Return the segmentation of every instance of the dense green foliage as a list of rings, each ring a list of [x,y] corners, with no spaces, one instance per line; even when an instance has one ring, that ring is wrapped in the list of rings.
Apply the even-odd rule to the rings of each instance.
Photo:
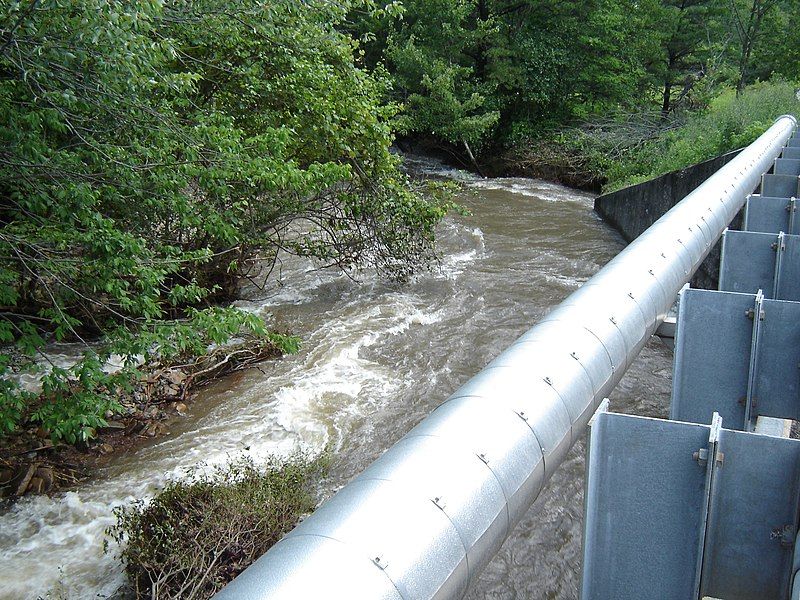
[[[800,4],[791,0],[647,0],[643,2],[598,0],[583,1],[521,0],[403,0],[402,19],[388,17],[356,20],[355,30],[365,36],[368,61],[385,64],[394,82],[394,96],[407,108],[398,121],[399,130],[456,146],[466,143],[490,156],[498,147],[521,146],[566,126],[606,119],[609,113],[622,116],[629,127],[629,114],[657,114],[667,121],[687,111],[705,107],[723,88],[743,89],[746,85],[778,75],[789,80],[800,80],[799,41],[795,24],[800,16]]]
[[[247,459],[240,459],[189,480],[171,482],[150,501],[141,501],[116,510],[117,524],[107,531],[111,540],[122,544],[121,555],[135,598],[168,599],[209,598],[264,553],[296,524],[300,517],[315,508],[314,487],[326,467],[324,459],[309,460],[301,455],[286,460],[272,459],[264,466]]]
[[[54,368],[44,383],[44,403],[28,417],[45,425],[54,438],[85,439],[114,406],[113,393],[131,373],[108,378],[101,369],[107,355],[167,354],[198,325],[215,344],[243,329],[266,334],[260,319],[229,309],[208,308],[234,294],[236,280],[255,257],[269,265],[282,249],[346,268],[367,264],[392,277],[402,278],[430,256],[434,225],[450,206],[445,200],[416,192],[398,170],[398,159],[389,153],[396,105],[384,101],[389,83],[383,74],[358,67],[358,43],[337,29],[350,9],[375,10],[370,2],[218,0],[34,0],[3,3],[0,13],[0,343],[16,345],[16,352],[0,352],[0,433],[15,428],[32,399],[8,375],[52,340],[103,340],[72,372]]]
[[[434,142],[478,166],[511,149],[529,171],[588,185],[629,183],[745,143],[780,110],[793,110],[791,91],[800,79],[800,4],[792,0],[303,0],[13,0],[0,6],[0,344],[0,434],[26,422],[42,424],[54,439],[85,440],[115,407],[115,391],[132,384],[134,355],[160,360],[188,349],[202,354],[206,343],[218,344],[241,331],[268,335],[260,319],[221,306],[235,295],[237,280],[257,263],[268,275],[283,251],[347,269],[369,265],[390,278],[403,279],[431,257],[434,227],[451,206],[445,194],[415,190],[389,149],[395,134]],[[94,349],[73,370],[51,369],[38,399],[20,389],[11,374],[33,364],[47,342],[91,340]],[[111,352],[132,358],[124,372],[109,377],[102,368]],[[297,344],[277,337],[277,345],[289,350]]]
[[[748,87],[738,96],[733,89],[726,90],[713,100],[706,110],[689,115],[684,124],[642,144],[636,151],[626,152],[605,167],[609,177],[608,189],[616,189],[649,179],[656,175],[683,168],[750,144],[770,126],[778,116],[785,114],[800,115],[800,102],[796,95],[796,86],[784,82],[758,83]]]
[[[603,119],[595,119],[580,126],[564,128],[514,151],[516,164],[531,171],[546,174],[580,185],[602,187],[607,191],[638,183],[670,171],[680,169],[742,147],[753,141],[771,125],[777,117],[786,114],[800,115],[800,103],[795,85],[778,79],[746,86],[739,95],[733,88],[724,88],[703,109],[687,113],[666,122],[656,113],[632,115],[611,115]]]

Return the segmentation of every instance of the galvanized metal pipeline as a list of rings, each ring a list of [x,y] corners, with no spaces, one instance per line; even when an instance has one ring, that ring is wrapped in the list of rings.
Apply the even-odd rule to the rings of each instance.
[[[462,597],[552,476],[604,397],[609,394],[661,322],[679,292],[756,186],[796,127],[795,118],[785,115],[744,151],[673,208],[586,283],[449,398],[444,403],[217,595],[216,600],[333,598],[399,600]]]

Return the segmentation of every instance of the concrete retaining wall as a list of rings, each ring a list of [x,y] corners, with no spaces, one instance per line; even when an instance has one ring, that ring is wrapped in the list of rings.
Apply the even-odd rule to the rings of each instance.
[[[664,214],[738,154],[737,150],[681,170],[671,172],[654,179],[607,194],[599,196],[594,203],[595,211],[622,234],[625,239],[630,242],[642,233]],[[721,242],[717,243],[700,267],[691,282],[692,287],[710,289],[717,289]],[[741,211],[730,224],[730,229],[739,229],[743,220]]]

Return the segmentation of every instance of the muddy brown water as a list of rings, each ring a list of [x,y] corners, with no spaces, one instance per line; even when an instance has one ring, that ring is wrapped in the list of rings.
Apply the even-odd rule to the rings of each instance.
[[[93,598],[111,595],[124,581],[114,557],[102,552],[103,530],[113,522],[112,508],[149,495],[170,477],[184,477],[186,468],[199,463],[218,464],[244,452],[257,458],[302,447],[313,452],[329,446],[335,454],[331,474],[320,493],[325,498],[348,481],[622,249],[625,242],[593,213],[591,195],[541,181],[511,178],[480,180],[421,159],[410,160],[416,172],[460,179],[466,184],[460,200],[473,214],[448,217],[439,230],[440,265],[401,287],[387,285],[366,272],[357,282],[299,260],[286,260],[282,266],[282,283],[265,289],[246,288],[241,307],[265,315],[276,328],[292,330],[305,340],[301,353],[227,379],[203,390],[186,418],[173,425],[170,434],[127,456],[116,457],[93,482],[60,496],[24,499],[0,516],[0,597],[14,599],[45,597]],[[585,444],[581,440],[469,593],[469,599],[576,599],[580,568]],[[649,343],[611,396],[611,410],[665,417],[669,401],[672,355],[656,338]]]

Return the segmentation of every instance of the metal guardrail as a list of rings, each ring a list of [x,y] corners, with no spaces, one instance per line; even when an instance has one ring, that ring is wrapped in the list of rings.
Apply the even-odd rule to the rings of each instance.
[[[731,230],[724,233],[722,247],[719,283],[719,290],[744,293],[754,293],[761,288],[766,298],[785,300],[794,300],[800,297],[800,235],[788,235],[782,232],[770,233]]]
[[[599,412],[592,423],[588,447],[582,600],[682,600],[708,598],[731,600],[788,600],[798,567],[795,546],[798,501],[800,497],[800,441],[725,429],[724,420],[716,413],[710,425]]]
[[[456,392],[434,412],[218,594],[217,600],[328,598],[366,599],[461,598],[541,491],[602,400],[612,390],[662,320],[677,295],[776,158],[797,124],[793,117],[786,116],[655,223],[590,280]]]
[[[777,159],[771,173],[763,175],[760,193],[748,197],[743,231],[726,231],[723,240],[718,291],[684,288],[679,295],[670,421],[608,413],[605,401],[591,420],[587,455],[581,599],[674,600],[721,598],[728,600],[800,600],[800,538],[797,534],[800,517],[800,440],[789,438],[792,420],[800,419],[800,286],[800,236],[783,233],[794,230],[797,185],[800,180],[800,160]],[[800,148],[800,136],[789,139],[789,147]]]
[[[800,303],[766,298],[762,292],[750,294],[691,289],[684,289],[681,294],[677,331],[670,420],[709,424],[713,412],[719,413],[727,429],[753,431],[759,416],[800,420],[800,315]]]

